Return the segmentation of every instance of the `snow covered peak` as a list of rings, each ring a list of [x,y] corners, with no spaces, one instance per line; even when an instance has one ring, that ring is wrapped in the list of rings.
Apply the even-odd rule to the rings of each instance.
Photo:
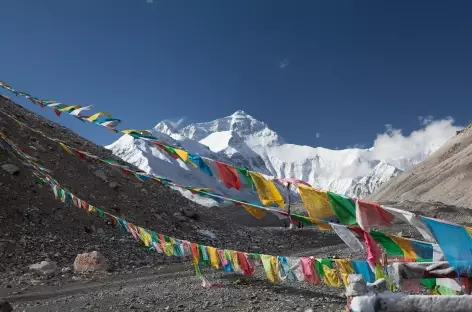
[[[151,130],[154,136],[173,145],[182,147],[190,152],[280,178],[289,177],[306,181],[315,187],[359,198],[367,196],[383,183],[426,158],[436,147],[424,148],[415,146],[407,149],[413,152],[407,153],[401,149],[394,153],[382,151],[391,149],[381,147],[390,143],[382,137],[378,138],[374,148],[355,148],[339,150],[333,150],[321,147],[302,146],[288,143],[265,123],[255,118],[242,110],[238,110],[231,115],[211,121],[184,125],[180,121],[161,121]],[[232,194],[234,189],[229,190],[218,181],[217,174],[209,177],[183,162],[171,159],[165,154],[151,146],[139,144],[130,137],[124,136],[108,147],[113,150],[114,154],[146,171],[170,178],[179,183],[199,187],[208,187],[235,198],[245,198],[247,190]],[[423,144],[422,140],[416,139],[415,144]],[[160,159],[151,160],[156,157]]]
[[[218,144],[221,148],[221,142],[219,142],[219,138],[224,137],[227,142],[231,138],[237,141],[241,139],[246,140],[251,136],[262,138],[265,144],[275,145],[284,143],[284,140],[277,133],[272,130],[263,122],[258,120],[240,109],[231,115],[208,122],[198,123],[191,124],[177,131],[182,135],[193,140],[200,141],[204,140],[209,141],[207,138],[212,135],[218,137]]]
[[[242,110],[238,110],[234,112],[231,116],[236,117],[242,117],[249,118],[253,118],[253,117],[244,111]]]
[[[156,132],[163,133],[169,135],[175,134],[178,133],[178,132],[170,122],[166,120],[164,120],[160,122],[152,129],[152,132]]]

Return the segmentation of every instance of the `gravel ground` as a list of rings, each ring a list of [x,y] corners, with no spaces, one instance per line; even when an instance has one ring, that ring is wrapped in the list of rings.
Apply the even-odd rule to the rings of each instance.
[[[274,286],[263,276],[258,275],[248,278],[235,274],[213,271],[204,272],[205,276],[213,283],[222,283],[223,286],[209,289],[202,288],[198,280],[195,276],[190,264],[185,265],[168,265],[153,270],[149,269],[137,273],[112,276],[100,281],[77,282],[53,287],[34,287],[23,293],[7,297],[17,311],[156,311],[305,311],[309,309],[325,311],[341,311],[345,305],[345,299],[343,295],[343,288],[332,288],[322,285],[311,286],[305,283],[296,283],[284,282]],[[14,293],[18,291],[13,288],[9,292]]]

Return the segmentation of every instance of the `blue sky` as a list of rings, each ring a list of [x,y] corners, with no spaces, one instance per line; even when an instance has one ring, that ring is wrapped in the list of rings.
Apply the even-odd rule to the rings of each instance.
[[[91,105],[124,120],[121,126],[125,128],[150,128],[162,119],[176,119],[185,115],[190,122],[208,121],[228,115],[241,108],[264,122],[290,142],[330,148],[372,144],[377,134],[385,131],[385,124],[390,124],[406,133],[422,127],[417,116],[434,116],[437,120],[451,115],[458,124],[466,125],[472,118],[472,1],[357,1],[195,0],[3,0],[1,7],[1,80],[33,95],[72,104]],[[100,127],[82,123],[69,116],[56,117],[50,110],[45,116],[74,130],[100,144],[108,144],[119,137]],[[18,100],[23,105],[38,112],[29,102]]]

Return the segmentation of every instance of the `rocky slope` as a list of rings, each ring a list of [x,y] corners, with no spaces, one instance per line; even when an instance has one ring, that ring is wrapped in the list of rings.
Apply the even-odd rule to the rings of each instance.
[[[115,295],[102,289],[84,295],[84,291],[80,291],[74,299],[61,295],[52,289],[87,289],[93,279],[102,286],[114,279],[122,279],[122,274],[128,274],[133,280],[143,270],[149,275],[169,266],[171,262],[183,263],[183,271],[191,270],[189,259],[163,256],[140,247],[134,239],[104,218],[86,214],[78,208],[56,201],[50,188],[37,184],[29,168],[24,166],[11,150],[2,148],[0,152],[0,165],[16,166],[19,171],[12,173],[0,168],[0,255],[0,296],[8,299],[14,307],[26,311],[47,311],[80,310],[100,311],[112,309],[116,311],[129,311],[131,303],[143,310],[181,310],[192,311],[205,305],[207,311],[220,311],[222,302],[209,307],[206,301],[217,302],[224,295],[228,300],[233,291],[222,273],[214,276],[225,284],[222,292],[217,290],[209,292],[195,301],[196,287],[187,288],[188,283],[199,285],[197,278],[189,271],[183,282],[165,283],[174,290],[172,299],[164,299],[164,291],[158,302],[141,294],[158,285],[161,293],[163,284],[144,284],[139,295],[134,288],[123,292],[123,299],[118,307]],[[1,113],[6,112],[27,124],[84,151],[103,157],[112,157],[111,152],[88,141],[68,130],[0,97],[0,129],[16,144],[42,161],[56,179],[79,197],[96,206],[120,216],[136,224],[171,236],[209,245],[247,251],[289,255],[308,250],[313,254],[328,255],[322,246],[334,246],[329,255],[348,256],[352,255],[346,249],[337,247],[342,242],[334,233],[305,229],[291,231],[289,236],[284,228],[250,228],[239,225],[228,216],[224,216],[188,200],[178,192],[157,183],[143,183],[126,176],[101,163],[83,160],[67,153],[57,144],[17,124]],[[263,306],[259,302],[266,297],[281,298],[267,309],[271,311],[296,307],[293,301],[282,301],[282,296],[263,296],[270,288],[265,286],[254,288],[249,284],[260,283],[256,276],[253,281],[243,285],[244,291],[239,293],[242,306],[256,309]],[[77,254],[96,249],[103,254],[110,268],[107,273],[91,275],[75,274],[71,268]],[[37,276],[28,269],[28,265],[50,259],[58,264],[59,271],[54,277]],[[295,292],[302,292],[304,298],[309,299],[312,293],[304,283],[287,286],[293,288]],[[317,290],[330,294],[337,294],[336,307],[339,307],[340,290],[319,286]],[[36,291],[53,291],[55,295],[35,297]],[[108,298],[103,301],[96,301],[98,292]],[[323,298],[317,303],[310,302],[311,306],[323,305]],[[39,301],[52,296],[52,301]],[[28,303],[22,304],[28,298],[34,298]],[[144,301],[148,307],[140,306]],[[188,307],[183,310],[182,303]]]
[[[468,127],[451,139],[435,152],[428,157],[421,163],[408,171],[403,173],[396,178],[381,186],[375,193],[370,196],[370,199],[380,201],[401,201],[408,200],[424,202],[429,201],[438,201],[446,204],[467,207],[472,206],[472,144],[472,129]]]

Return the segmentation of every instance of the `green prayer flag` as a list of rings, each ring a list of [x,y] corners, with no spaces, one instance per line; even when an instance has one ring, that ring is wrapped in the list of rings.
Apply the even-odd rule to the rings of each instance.
[[[104,211],[100,209],[96,208],[96,210],[99,216],[102,217],[104,216]]]
[[[150,235],[151,235],[153,243],[154,242],[159,243],[159,238],[157,233],[153,231],[150,231]]]
[[[427,287],[431,291],[435,289],[436,285],[436,278],[423,278],[420,282],[423,286]]]
[[[343,225],[357,225],[356,218],[356,212],[355,203],[349,198],[329,192],[327,192],[328,198],[331,205],[337,217]]]
[[[249,174],[248,170],[245,168],[236,168],[241,175],[243,176],[246,181],[247,184],[253,189],[255,189],[255,187],[252,179],[250,175]]]
[[[382,232],[374,231],[369,232],[374,239],[374,240],[382,246],[385,250],[388,256],[389,255],[399,255],[403,256],[404,255],[403,251],[393,240],[383,233]]]

